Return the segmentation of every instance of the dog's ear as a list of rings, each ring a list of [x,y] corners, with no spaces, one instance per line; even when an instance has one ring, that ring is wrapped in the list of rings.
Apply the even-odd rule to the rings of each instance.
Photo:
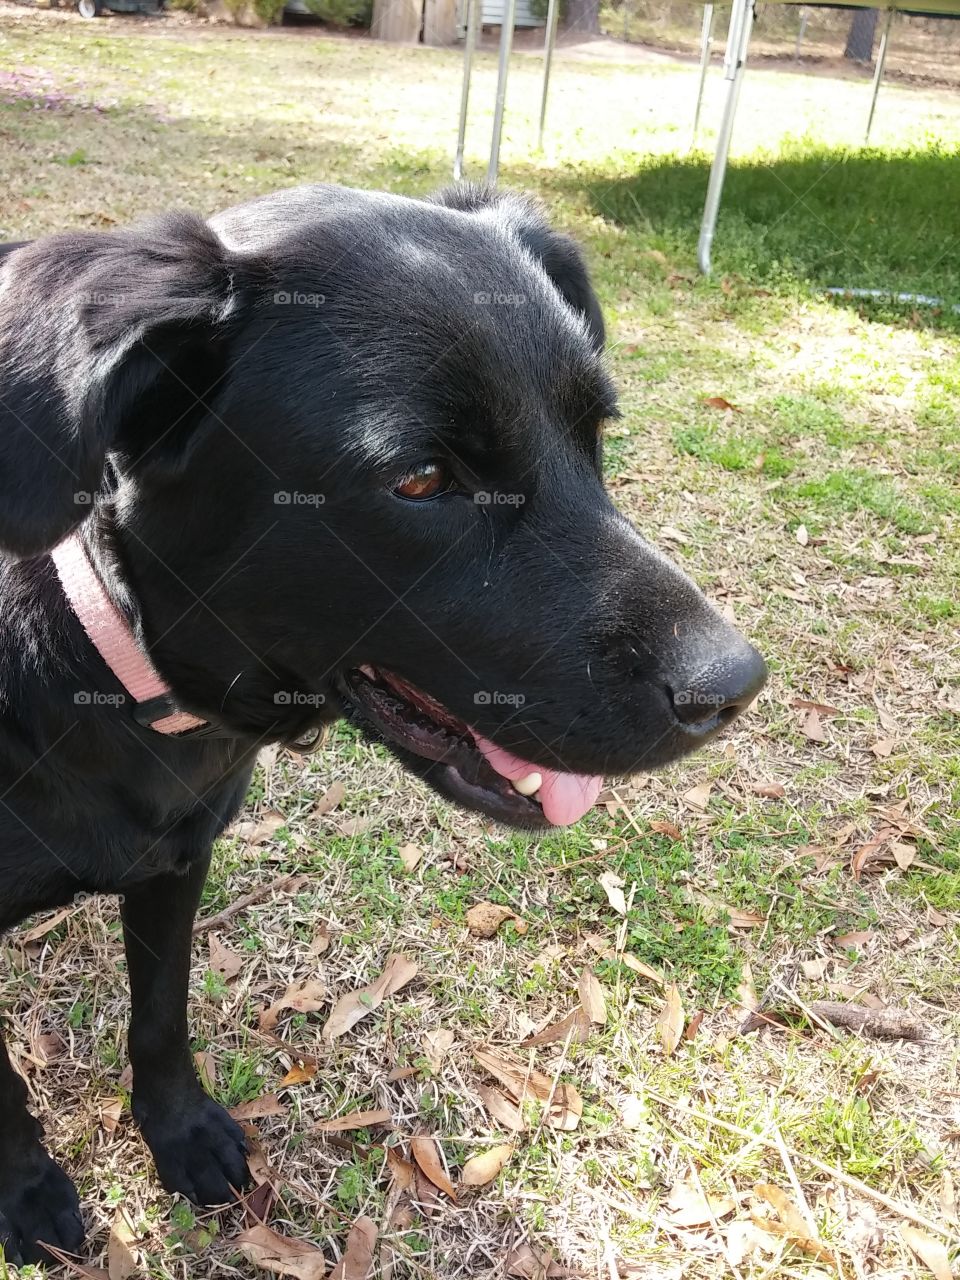
[[[540,262],[562,296],[585,319],[595,350],[602,350],[605,339],[605,328],[601,309],[591,284],[585,258],[579,246],[572,238],[551,228],[543,208],[536,200],[524,195],[479,184],[464,183],[444,190],[431,197],[432,202],[466,212],[495,211],[496,215],[508,224],[523,244]]]
[[[0,269],[0,549],[24,557],[42,554],[78,525],[90,511],[91,496],[100,488],[108,452],[115,449],[137,454],[155,445],[169,456],[184,445],[204,399],[226,364],[224,337],[236,305],[237,263],[200,218],[177,213],[130,232],[61,234],[33,242],[5,258]]]

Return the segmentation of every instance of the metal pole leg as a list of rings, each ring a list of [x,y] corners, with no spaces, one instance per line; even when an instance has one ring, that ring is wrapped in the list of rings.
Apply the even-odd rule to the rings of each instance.
[[[703,275],[709,275],[711,270],[711,249],[719,210],[740,89],[753,19],[753,0],[734,0],[729,29],[725,62],[725,78],[728,82],[727,97],[711,170],[698,245],[698,265]]]
[[[505,0],[500,42],[496,98],[493,129],[487,177],[488,182],[492,184],[497,181],[509,65],[516,11],[516,0]]]
[[[869,141],[877,103],[880,85],[883,77],[890,33],[895,10],[891,8],[887,13],[886,21],[884,26],[873,79],[871,103],[866,127],[864,140],[865,144]]]
[[[542,151],[547,107],[549,82],[557,29],[559,9],[559,0],[548,0],[548,8],[544,48],[543,77],[540,114],[537,147],[537,151]]]
[[[695,148],[701,112],[702,103],[712,44],[712,33],[714,14],[714,7],[713,3],[704,4],[701,37],[701,47],[698,88],[691,142],[691,149]]]
[[[806,6],[800,8],[800,22],[795,46],[794,61],[800,63],[801,48],[804,40],[809,17],[809,12]]]
[[[467,6],[462,87],[457,145],[453,169],[453,178],[458,181],[463,177],[463,161],[473,60],[476,43],[477,31],[483,0],[467,0]]]

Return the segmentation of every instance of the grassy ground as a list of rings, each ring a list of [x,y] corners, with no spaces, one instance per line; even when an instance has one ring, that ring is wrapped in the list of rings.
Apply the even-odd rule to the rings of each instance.
[[[536,66],[517,60],[503,179],[538,191],[588,249],[607,312],[626,415],[609,438],[609,479],[622,506],[726,607],[770,658],[773,680],[731,737],[675,770],[618,787],[581,827],[542,841],[504,834],[444,807],[348,730],[307,763],[274,753],[257,776],[246,827],[221,843],[203,912],[219,912],[237,895],[283,882],[216,930],[235,977],[201,935],[195,957],[193,1024],[218,1097],[235,1106],[279,1090],[281,1113],[255,1121],[279,1191],[271,1225],[340,1258],[351,1221],[365,1213],[382,1227],[376,1275],[439,1277],[543,1274],[523,1244],[586,1277],[794,1277],[838,1268],[775,1231],[756,1232],[757,1185],[777,1184],[811,1220],[845,1276],[929,1274],[899,1229],[916,1214],[957,1237],[953,1192],[960,1136],[960,912],[958,572],[960,345],[951,311],[828,301],[820,286],[861,284],[960,299],[960,256],[955,233],[960,106],[954,97],[889,88],[871,157],[842,149],[858,133],[864,86],[767,72],[748,80],[712,281],[695,276],[696,218],[705,180],[704,158],[685,156],[695,71],[688,67],[560,63],[547,157],[530,155],[538,97]],[[456,56],[299,34],[248,35],[112,20],[95,23],[0,9],[0,137],[8,180],[0,192],[0,233],[11,239],[73,225],[105,228],[178,202],[208,211],[277,185],[324,178],[419,193],[446,181],[460,83]],[[160,1278],[260,1274],[235,1246],[241,1211],[198,1218],[160,1193],[126,1106],[123,965],[115,906],[90,901],[38,939],[10,937],[0,993],[14,1048],[56,1151],[77,1179],[88,1215],[90,1258],[103,1267],[118,1207],[129,1216],[139,1272]],[[493,1079],[472,1054],[486,1043],[576,1087],[584,1114],[569,1133],[541,1124],[528,1106],[512,1159],[491,1185],[399,1219],[384,1150],[419,1133],[437,1138],[455,1181],[465,1160],[512,1136],[482,1106],[477,1088]],[[392,949],[419,963],[418,977],[330,1049],[319,1033],[333,1001],[376,977]],[[804,1022],[801,1011],[822,996],[904,1011],[923,1028],[923,1041],[875,1040]],[[517,1051],[520,1040],[572,1009],[582,968],[597,972],[608,1012],[586,1041]],[[274,1032],[261,1030],[258,1011],[308,979],[324,984],[314,1012],[283,1012]],[[508,905],[521,920],[480,941],[464,925],[468,908],[485,899]],[[470,167],[480,173],[494,65],[484,56],[477,78]],[[319,1135],[312,1122],[366,1108],[387,1109],[394,1127]],[[675,985],[690,1039],[663,1044],[664,983]],[[793,1024],[743,1033],[744,1010],[758,1000]],[[616,911],[599,880],[606,871],[623,878],[627,912]],[[335,781],[345,788],[339,807],[319,814],[316,803]],[[411,842],[423,852],[412,871],[399,854]],[[280,1087],[299,1062],[304,1082]],[[442,1058],[432,1036],[451,1032]]]

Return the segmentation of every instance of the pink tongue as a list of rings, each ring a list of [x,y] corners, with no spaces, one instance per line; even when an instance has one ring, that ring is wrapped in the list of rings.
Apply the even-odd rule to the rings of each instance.
[[[511,781],[519,781],[535,771],[542,776],[542,784],[537,795],[548,823],[560,826],[575,823],[594,806],[603,785],[603,777],[563,773],[524,761],[471,730],[479,750],[496,773]]]

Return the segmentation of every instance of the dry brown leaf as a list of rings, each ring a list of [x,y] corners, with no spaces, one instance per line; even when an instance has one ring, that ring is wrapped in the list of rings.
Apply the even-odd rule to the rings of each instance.
[[[386,1081],[390,1083],[396,1082],[411,1078],[417,1074],[417,1066],[405,1065],[393,1068],[386,1076]]]
[[[827,743],[828,739],[821,722],[820,715],[815,707],[811,707],[806,713],[801,726],[803,734],[808,740],[819,743]]]
[[[322,816],[336,809],[345,797],[345,788],[343,782],[335,781],[324,793],[312,810],[311,816]]]
[[[216,932],[210,932],[208,937],[209,955],[209,968],[220,975],[228,982],[236,978],[243,968],[247,958],[234,952],[224,945]]]
[[[591,1034],[591,1021],[580,1005],[561,1019],[549,1025],[536,1034],[529,1036],[520,1043],[520,1048],[529,1048],[538,1047],[558,1042],[580,1043],[588,1040]]]
[[[519,1280],[550,1280],[567,1274],[567,1269],[557,1263],[548,1249],[535,1249],[528,1243],[524,1243],[510,1253],[505,1261],[506,1274]]]
[[[817,712],[818,716],[834,716],[843,714],[841,709],[833,705],[807,699],[795,698],[790,701],[790,706],[795,709],[808,711],[811,710]]]
[[[713,783],[708,781],[696,785],[683,794],[682,801],[689,807],[702,812],[706,811],[713,788]]]
[[[361,834],[371,826],[373,821],[372,815],[366,814],[345,816],[339,823],[339,830],[342,835],[348,837],[353,837]]]
[[[431,1137],[419,1136],[411,1139],[411,1154],[416,1165],[431,1183],[455,1202],[457,1198],[455,1190],[443,1164],[438,1143]]]
[[[953,1178],[949,1170],[944,1170],[942,1177],[941,1189],[938,1197],[941,1209],[947,1218],[956,1222],[958,1206]]]
[[[444,1058],[454,1044],[455,1037],[452,1031],[445,1029],[437,1029],[436,1031],[428,1032],[423,1037],[423,1045],[424,1055],[433,1074],[439,1074]]]
[[[411,873],[416,869],[425,854],[425,850],[420,846],[414,843],[406,843],[399,848],[398,853],[405,871]]]
[[[770,1234],[783,1236],[809,1256],[837,1267],[837,1259],[835,1253],[820,1241],[819,1237],[811,1234],[811,1229],[800,1211],[783,1190],[775,1184],[761,1184],[755,1184],[754,1193],[776,1211],[779,1221],[755,1212],[751,1215],[756,1225]]]
[[[781,1222],[794,1236],[811,1237],[811,1231],[803,1216],[784,1191],[775,1184],[758,1183],[754,1187],[755,1194],[764,1200],[776,1210]]]
[[[870,750],[875,757],[879,759],[887,759],[892,753],[896,745],[896,740],[892,738],[881,738],[870,744]]]
[[[673,840],[678,841],[682,839],[682,834],[679,828],[674,823],[664,820],[655,820],[650,822],[650,829],[655,832],[666,836]]]
[[[415,1171],[412,1163],[403,1158],[398,1149],[394,1147],[386,1147],[386,1154],[387,1162],[392,1178],[402,1190],[408,1190],[413,1187],[415,1178]]]
[[[730,927],[734,929],[751,929],[764,923],[765,917],[758,913],[745,910],[736,907],[724,906],[724,910],[729,917]]]
[[[842,947],[852,947],[863,946],[872,941],[876,934],[871,930],[861,930],[848,932],[840,935],[836,935],[833,940],[836,944]]]
[[[927,920],[929,924],[935,928],[945,927],[949,922],[949,917],[945,914],[940,912],[931,906],[928,906],[927,913]]]
[[[665,987],[665,1002],[658,1020],[658,1025],[665,1055],[670,1056],[675,1052],[682,1039],[685,1019],[683,1005],[677,984],[671,983]]]
[[[471,935],[478,938],[487,939],[494,937],[503,923],[508,920],[517,921],[519,918],[513,910],[500,904],[485,901],[476,904],[467,910],[465,918],[468,929]]]
[[[682,1039],[686,1042],[694,1040],[699,1030],[704,1018],[705,1014],[703,1010],[699,1010],[690,1018],[684,1030]]]
[[[276,1189],[277,1175],[268,1162],[259,1140],[259,1136],[255,1126],[246,1121],[240,1124],[246,1139],[247,1149],[246,1160],[249,1171],[253,1180],[257,1186],[269,1185]]]
[[[395,954],[390,956],[379,978],[364,988],[346,994],[338,1000],[322,1032],[324,1038],[329,1042],[349,1031],[359,1021],[378,1008],[384,999],[396,993],[411,981],[418,973],[418,965],[403,954]]]
[[[51,916],[36,926],[24,932],[13,935],[19,944],[26,945],[37,941],[43,938],[73,913],[76,908],[72,905],[56,912]]]
[[[900,1235],[909,1248],[938,1280],[953,1280],[953,1274],[949,1261],[946,1245],[942,1242],[934,1239],[924,1232],[915,1227],[904,1224],[899,1227]]]
[[[555,1088],[553,1079],[539,1071],[529,1067],[524,1063],[484,1049],[474,1049],[474,1056],[478,1063],[499,1081],[506,1089],[513,1102],[521,1106],[529,1100],[549,1105],[544,1120],[553,1128],[570,1131],[576,1128],[582,1114],[582,1101],[576,1089],[569,1083],[558,1083]]]
[[[236,830],[238,836],[251,845],[261,845],[267,843],[276,832],[286,824],[286,818],[276,810],[268,810],[257,820],[246,820],[239,823]]]
[[[272,1210],[278,1197],[275,1186],[270,1182],[262,1182],[243,1197],[243,1222],[245,1227],[251,1227],[268,1222],[271,1216]]]
[[[603,1026],[607,1020],[607,1012],[605,996],[599,980],[592,969],[586,967],[582,970],[578,983],[578,991],[581,1004],[590,1021]]]
[[[231,1116],[238,1121],[244,1121],[286,1115],[287,1106],[281,1101],[276,1093],[267,1093],[256,1099],[238,1105],[230,1109]]]
[[[208,1051],[199,1051],[194,1054],[194,1060],[198,1076],[205,1090],[211,1094],[215,1093],[217,1082],[217,1072],[216,1061]]]
[[[668,1222],[673,1226],[688,1228],[708,1224],[727,1215],[736,1208],[736,1201],[729,1197],[708,1196],[699,1188],[683,1182],[676,1182],[673,1187],[667,1203],[669,1211]]]
[[[123,1109],[123,1099],[119,1098],[105,1100],[99,1104],[99,1113],[101,1125],[106,1133],[113,1134],[117,1129]]]
[[[461,1172],[461,1181],[464,1186],[483,1186],[495,1179],[514,1153],[513,1144],[501,1144],[466,1161]]]
[[[784,786],[778,783],[750,783],[749,788],[753,793],[765,798],[783,798],[786,794]]]
[[[754,984],[751,967],[748,960],[744,960],[742,966],[742,976],[736,992],[738,1002],[744,1010],[755,1011],[759,1006],[759,999]]]
[[[324,1133],[338,1133],[392,1123],[390,1111],[381,1109],[354,1111],[343,1116],[316,1122],[312,1127],[316,1131]]]
[[[323,954],[328,950],[332,939],[329,925],[325,923],[321,923],[317,928],[307,953],[312,956],[318,956]]]
[[[888,838],[884,836],[879,838],[872,840],[861,846],[854,852],[851,858],[851,870],[855,880],[859,882],[860,878],[870,862],[881,855]]]
[[[809,980],[814,981],[818,981],[824,977],[830,962],[824,958],[817,958],[810,960],[805,960],[800,962],[801,969],[805,977]]]
[[[57,1031],[38,1033],[32,1040],[32,1047],[34,1054],[44,1066],[60,1057],[66,1048],[65,1042]]]
[[[315,1078],[318,1068],[318,1064],[312,1060],[293,1063],[281,1080],[278,1087],[285,1088],[311,1082]]]
[[[613,872],[608,870],[599,875],[599,883],[605,893],[610,906],[620,915],[626,915],[627,909],[623,890],[624,880]]]
[[[319,1249],[305,1241],[288,1239],[264,1225],[257,1225],[241,1233],[232,1242],[249,1262],[258,1268],[280,1275],[292,1276],[296,1280],[322,1280],[326,1273],[326,1265],[323,1253]]]
[[[108,1245],[107,1259],[109,1280],[126,1280],[140,1269],[135,1249],[137,1237],[126,1211],[120,1206],[116,1211],[111,1226]]]
[[[378,1233],[376,1225],[368,1216],[360,1216],[353,1224],[348,1234],[343,1256],[330,1273],[330,1280],[366,1280],[373,1266],[373,1253]]]
[[[591,948],[603,958],[619,962],[640,975],[646,977],[662,986],[665,980],[663,975],[656,969],[626,952],[618,952],[599,935],[593,934],[586,934],[585,940]]]
[[[298,1012],[315,1012],[322,1008],[326,1002],[326,986],[322,981],[314,980],[305,983],[288,986],[283,997],[268,1008],[261,1011],[259,1018],[259,1028],[264,1031],[273,1031],[278,1024],[281,1014],[289,1009]]]
[[[889,848],[893,855],[898,867],[902,870],[907,870],[912,864],[916,856],[916,846],[897,841],[890,841]]]
[[[492,1117],[505,1129],[512,1131],[522,1131],[528,1128],[523,1118],[520,1108],[513,1103],[499,1090],[487,1085],[478,1085],[477,1091],[485,1107]]]

